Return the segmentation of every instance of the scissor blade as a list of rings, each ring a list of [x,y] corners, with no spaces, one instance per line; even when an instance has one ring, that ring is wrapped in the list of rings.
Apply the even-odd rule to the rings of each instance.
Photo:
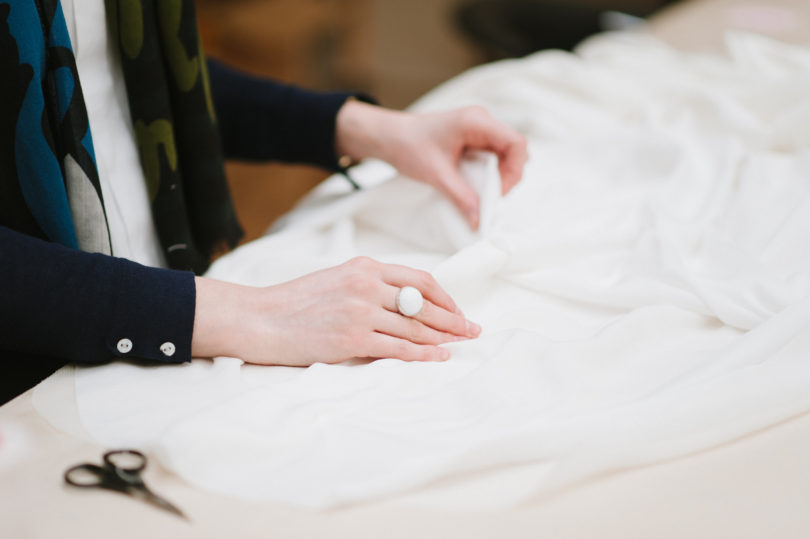
[[[180,509],[167,500],[153,493],[145,487],[141,488],[133,489],[132,495],[159,508],[166,510],[186,520],[189,520]]]

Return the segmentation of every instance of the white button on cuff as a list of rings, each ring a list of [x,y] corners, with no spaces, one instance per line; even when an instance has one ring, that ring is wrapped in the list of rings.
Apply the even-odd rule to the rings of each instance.
[[[170,342],[165,342],[160,346],[160,350],[165,356],[170,357],[174,355],[176,348],[174,344]]]
[[[128,353],[132,350],[133,344],[131,340],[126,338],[123,338],[118,341],[117,345],[117,349],[120,353],[124,354]]]

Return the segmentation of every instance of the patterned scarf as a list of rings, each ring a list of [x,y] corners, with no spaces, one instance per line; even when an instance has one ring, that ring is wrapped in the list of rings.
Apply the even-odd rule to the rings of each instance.
[[[223,160],[205,62],[197,32],[193,0],[105,0],[111,37],[118,43],[137,145],[160,241],[169,267],[202,273],[215,253],[235,246],[241,235],[223,172]],[[0,225],[86,251],[112,254],[109,234],[91,136],[75,62],[59,0],[0,0],[0,140]]]

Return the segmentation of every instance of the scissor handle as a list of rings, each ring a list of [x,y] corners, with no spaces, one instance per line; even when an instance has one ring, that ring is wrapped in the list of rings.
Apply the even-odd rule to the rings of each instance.
[[[106,452],[103,456],[103,460],[106,467],[112,471],[120,471],[134,475],[139,473],[145,468],[147,460],[144,454],[136,450],[130,449],[123,449],[121,450],[114,450]]]
[[[103,467],[87,463],[77,465],[70,468],[64,473],[64,478],[67,483],[76,487],[87,488],[99,487],[105,485],[109,472]]]
[[[103,455],[103,466],[87,463],[79,464],[68,469],[63,476],[68,484],[79,487],[100,487],[118,490],[125,490],[132,487],[140,487],[143,483],[140,477],[140,472],[146,467],[146,458],[140,451],[126,449],[109,451]]]

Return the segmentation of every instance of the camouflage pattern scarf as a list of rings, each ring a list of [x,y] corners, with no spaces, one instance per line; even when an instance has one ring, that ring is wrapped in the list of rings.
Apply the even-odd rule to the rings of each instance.
[[[105,0],[110,36],[119,46],[136,140],[160,242],[170,267],[203,273],[213,255],[236,245],[241,235],[224,175],[222,153],[204,57],[197,32],[194,8],[192,0]],[[0,172],[0,225],[86,251],[112,254],[104,206],[87,115],[64,17],[59,0],[0,0]]]

